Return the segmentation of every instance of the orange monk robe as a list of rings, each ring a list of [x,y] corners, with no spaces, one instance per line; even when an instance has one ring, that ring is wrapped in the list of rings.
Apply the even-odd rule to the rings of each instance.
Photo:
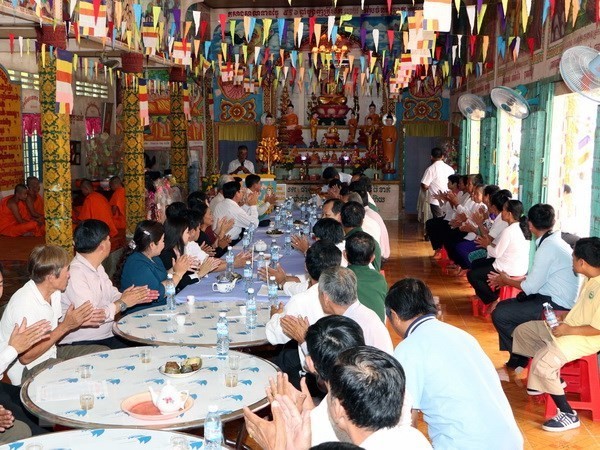
[[[261,135],[261,139],[270,138],[278,139],[277,138],[277,129],[275,125],[269,125],[267,124],[262,127]]]
[[[395,161],[395,151],[397,139],[398,138],[397,133],[396,127],[392,125],[385,125],[382,129],[382,136],[383,152],[388,162],[393,164]]]
[[[117,236],[118,232],[114,222],[111,207],[107,199],[101,194],[97,192],[93,192],[86,196],[80,211],[78,219],[81,221],[89,219],[95,219],[103,221],[109,226],[111,237]]]
[[[113,220],[115,225],[117,229],[126,229],[125,204],[125,187],[118,187],[113,193],[110,200],[110,204],[113,216]]]
[[[0,235],[12,237],[22,236],[28,233],[31,233],[35,236],[43,236],[43,228],[38,225],[38,223],[32,220],[26,205],[23,201],[18,202],[18,208],[21,218],[26,221],[20,224],[8,205],[9,200],[14,197],[14,194],[3,199],[0,203]]]
[[[282,119],[287,127],[293,126],[297,126],[299,122],[298,120],[298,116],[294,113],[290,113],[283,116],[282,115]]]
[[[33,203],[33,206],[34,212],[42,216],[42,218],[45,214],[44,207],[44,200],[42,195],[36,194],[36,197]]]
[[[381,119],[379,115],[375,113],[371,114],[370,114],[365,117],[365,126],[367,123],[367,119],[369,119],[369,117],[372,121],[372,125],[377,129],[377,128],[381,128],[382,124]]]

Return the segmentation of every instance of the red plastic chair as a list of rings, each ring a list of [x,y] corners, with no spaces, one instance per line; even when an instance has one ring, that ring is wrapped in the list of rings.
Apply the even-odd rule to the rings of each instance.
[[[593,354],[565,364],[561,369],[561,377],[566,381],[567,385],[565,392],[579,395],[579,401],[569,401],[570,406],[576,410],[587,410],[591,411],[593,421],[600,421],[600,379],[597,354]],[[546,409],[545,414],[546,418],[550,418],[556,415],[556,406],[550,395],[546,394]]]
[[[482,317],[489,318],[490,314],[487,314],[487,306],[476,296],[471,297],[472,307],[473,316],[477,317],[481,316]],[[516,298],[521,291],[521,289],[515,287],[509,286],[501,286],[499,294],[499,301],[508,300],[506,299]],[[521,280],[524,277],[512,277],[512,279],[517,279]]]

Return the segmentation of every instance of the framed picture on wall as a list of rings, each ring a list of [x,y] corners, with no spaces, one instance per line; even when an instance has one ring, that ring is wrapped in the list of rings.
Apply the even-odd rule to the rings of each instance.
[[[103,106],[102,119],[102,131],[110,135],[111,131],[112,119],[113,107],[113,103],[104,102]]]
[[[81,142],[79,141],[70,141],[70,161],[71,165],[81,165]]]

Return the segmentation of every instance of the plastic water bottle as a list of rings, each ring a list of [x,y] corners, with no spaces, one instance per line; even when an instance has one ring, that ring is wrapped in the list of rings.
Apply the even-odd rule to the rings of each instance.
[[[547,302],[542,305],[543,307],[543,311],[545,319],[547,323],[550,328],[554,328],[558,326],[559,324],[552,306]]]
[[[308,220],[303,224],[302,229],[302,234],[305,236],[309,236],[311,230],[309,221]]]
[[[271,255],[271,259],[272,267],[275,269],[280,259],[280,248],[277,244],[277,243],[275,239],[273,239],[271,245],[270,251]]]
[[[257,271],[260,269],[264,269],[266,265],[265,257],[264,256],[264,252],[259,252],[259,254],[257,258],[256,259],[256,263]]]
[[[303,202],[300,207],[300,213],[301,211],[300,220],[305,220],[306,216],[307,209],[307,205]]]
[[[270,276],[269,278],[268,293],[268,297],[270,305],[271,306],[277,306],[278,302],[278,288],[275,276]]]
[[[209,412],[204,423],[204,450],[220,450],[222,445],[223,437],[222,426],[222,422],[216,405],[210,405],[208,409]]]
[[[225,261],[226,259],[226,276],[230,278],[233,276],[234,262],[235,257],[231,246],[228,246],[228,250],[226,254]]]
[[[229,337],[228,322],[225,311],[219,314],[219,318],[217,322],[217,335],[216,350],[218,356],[227,356],[229,349]]]
[[[243,249],[244,251],[248,251],[250,247],[251,240],[250,239],[249,233],[245,232],[243,235],[242,242]]]
[[[253,272],[251,262],[249,259],[245,264],[245,269],[244,267],[243,275],[245,283],[245,288],[247,289],[251,287],[252,287],[253,279]]]
[[[167,275],[167,282],[165,285],[165,295],[166,299],[167,309],[171,311],[175,310],[175,295],[176,291],[175,286],[173,279],[173,274],[169,273]]]
[[[284,255],[288,255],[290,254],[292,250],[291,241],[291,232],[287,229],[285,233],[284,243],[284,247],[283,251]]]
[[[256,227],[254,223],[251,223],[248,228],[247,231],[248,232],[250,241],[252,241],[253,237]]]
[[[247,291],[246,310],[246,325],[248,329],[255,329],[257,324],[257,309],[255,297],[255,292],[253,288],[249,288]]]

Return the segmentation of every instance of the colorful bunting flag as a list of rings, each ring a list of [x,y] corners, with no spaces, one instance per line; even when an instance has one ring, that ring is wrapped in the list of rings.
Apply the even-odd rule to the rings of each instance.
[[[65,114],[69,115],[73,110],[74,98],[72,86],[73,58],[73,54],[65,50],[57,49],[56,66],[56,112],[60,114]]]
[[[148,97],[147,80],[139,77],[138,82],[138,89],[139,105],[141,125],[146,126],[150,125],[149,116]]]

